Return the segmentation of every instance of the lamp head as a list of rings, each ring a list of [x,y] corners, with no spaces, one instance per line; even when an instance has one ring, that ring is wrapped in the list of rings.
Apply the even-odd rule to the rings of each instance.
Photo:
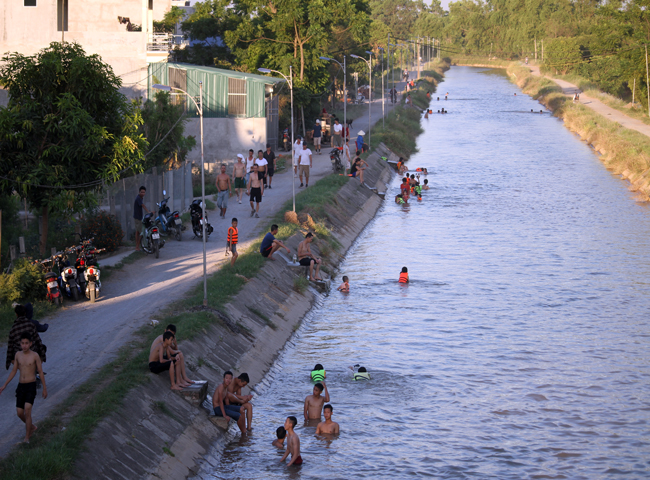
[[[370,55],[374,54],[370,51],[368,51],[364,52]]]
[[[362,57],[358,57],[360,56],[354,54],[350,54],[351,57],[356,59],[360,59]]]
[[[153,87],[151,88],[165,91],[170,91],[173,89],[169,86],[160,84],[155,84],[151,86]]]
[[[332,59],[328,57],[320,56],[319,59],[327,61],[331,61]]]
[[[271,70],[267,68],[258,68],[258,71],[264,73],[271,73]]]

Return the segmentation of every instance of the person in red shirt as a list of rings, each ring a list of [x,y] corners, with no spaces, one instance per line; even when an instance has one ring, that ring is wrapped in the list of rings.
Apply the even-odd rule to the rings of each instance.
[[[238,222],[238,218],[233,218],[231,224],[232,226],[228,228],[227,239],[227,251],[232,252],[231,266],[234,266],[235,262],[238,257],[237,249],[238,237],[238,227],[237,229]]]

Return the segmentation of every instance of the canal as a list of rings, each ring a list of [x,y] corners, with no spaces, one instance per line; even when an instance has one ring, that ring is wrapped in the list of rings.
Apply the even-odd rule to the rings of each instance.
[[[650,372],[649,368],[650,264],[650,217],[647,205],[636,203],[624,182],[607,171],[590,148],[535,102],[510,83],[503,72],[469,67],[452,67],[432,101],[433,116],[422,121],[425,132],[418,138],[418,152],[408,161],[409,168],[427,167],[430,188],[420,202],[398,207],[391,196],[348,254],[338,274],[350,277],[351,292],[347,295],[332,291],[310,314],[256,391],[254,433],[243,440],[236,434],[206,478],[233,479],[291,478],[324,479],[433,477],[455,479],[506,479],[545,478],[596,479],[649,477]],[[303,400],[311,391],[309,372],[317,362],[323,364],[340,435],[333,439],[316,438],[314,426],[303,425]],[[298,416],[304,466],[288,468],[279,464],[281,454],[270,444],[288,414]],[[366,365],[373,379],[354,383],[348,365]],[[411,281],[405,288],[396,282],[403,265],[409,268]],[[393,179],[392,194],[398,194],[400,179]],[[444,116],[435,113],[441,106],[450,112]]]

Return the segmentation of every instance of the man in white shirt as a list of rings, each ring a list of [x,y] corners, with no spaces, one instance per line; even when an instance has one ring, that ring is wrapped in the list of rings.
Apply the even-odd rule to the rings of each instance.
[[[302,149],[299,153],[299,173],[301,184],[300,182],[300,187],[303,187],[303,172],[305,176],[305,187],[308,187],[310,166],[312,166],[312,153],[310,149],[308,149],[306,143],[303,142]]]
[[[248,186],[248,183],[253,165],[256,163],[256,159],[254,157],[254,150],[250,148],[248,156],[246,160],[246,183]]]
[[[301,136],[297,136],[296,140],[293,146],[293,157],[294,173],[294,177],[297,177],[299,158],[300,152],[301,152],[303,148],[302,143],[302,138]]]
[[[260,149],[258,152],[258,158],[256,159],[256,163],[258,166],[258,175],[260,180],[262,180],[266,188],[267,184],[266,176],[267,174],[268,164],[267,160],[263,157],[264,152]]]
[[[334,124],[332,127],[332,147],[341,147],[342,145],[342,139],[341,134],[342,136],[343,126],[339,123],[338,119],[335,119]]]

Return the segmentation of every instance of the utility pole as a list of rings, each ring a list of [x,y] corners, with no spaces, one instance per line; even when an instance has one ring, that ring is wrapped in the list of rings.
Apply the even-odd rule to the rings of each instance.
[[[650,74],[648,74],[648,45],[646,42],[645,49],[645,83],[648,88],[648,115],[650,118]]]
[[[542,38],[541,43],[541,56],[542,64],[544,61],[544,43]]]
[[[534,42],[535,58],[536,62],[537,60],[537,45],[536,38],[535,36]]]

